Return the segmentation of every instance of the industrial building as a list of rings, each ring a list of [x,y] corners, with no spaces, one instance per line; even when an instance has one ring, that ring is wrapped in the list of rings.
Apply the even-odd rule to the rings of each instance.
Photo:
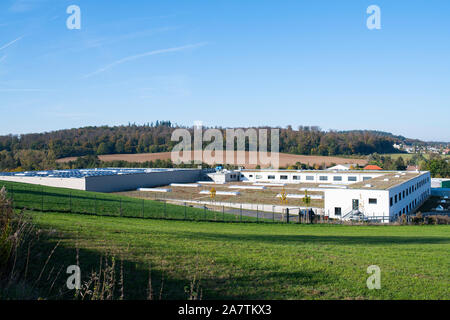
[[[187,183],[200,180],[204,171],[201,169],[163,169],[157,168],[147,169],[135,168],[137,169],[117,168],[104,168],[100,169],[82,169],[64,170],[34,171],[14,173],[4,172],[0,172],[0,180],[26,183],[57,187],[99,192],[113,192],[129,190],[134,190],[141,187],[155,187],[165,185],[172,183]]]
[[[414,213],[431,194],[431,180],[430,173],[426,171],[336,170],[276,170],[272,169],[254,170],[172,169],[135,169],[107,168],[102,169],[64,170],[11,173],[0,173],[0,180],[12,181],[100,192],[114,192],[166,186],[172,184],[191,184],[197,181],[199,186],[203,183],[212,183],[225,184],[229,182],[235,182],[240,189],[245,188],[244,184],[255,190],[266,186],[289,186],[292,196],[298,197],[307,190],[313,192],[318,199],[323,199],[323,208],[318,208],[323,214],[331,218],[346,220],[354,219],[373,220],[383,222],[394,221],[400,215]],[[294,191],[298,184],[298,192]]]
[[[324,197],[324,213],[331,218],[347,220],[357,218],[387,222],[395,220],[399,215],[412,213],[431,195],[431,178],[429,172],[378,171],[352,170],[344,171],[334,170],[330,171],[324,170],[241,170],[240,177],[241,181],[256,182],[267,182],[291,184],[295,183],[302,184],[309,184],[313,190],[322,190]]]

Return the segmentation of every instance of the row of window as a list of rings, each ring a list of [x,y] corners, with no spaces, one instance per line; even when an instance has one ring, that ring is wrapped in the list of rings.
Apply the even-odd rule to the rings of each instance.
[[[347,176],[347,181],[351,182],[355,182],[357,181],[357,177],[355,176]],[[333,181],[343,181],[343,177],[341,176],[333,176]],[[315,176],[305,176],[305,180],[308,181],[313,181],[315,180]],[[322,181],[328,181],[329,176],[319,176],[319,180]],[[293,175],[292,178],[294,180],[299,181],[301,180],[301,176],[297,175]],[[288,175],[280,175],[279,180],[288,180]],[[267,179],[271,180],[275,180],[277,176],[273,175],[269,175],[268,174]],[[263,175],[256,175],[256,179],[263,179]],[[363,177],[363,181],[365,181],[370,179],[373,177]],[[253,178],[253,175],[249,175],[249,178]]]
[[[417,199],[415,199],[412,201],[405,207],[401,210],[399,211],[398,216],[409,213],[412,210],[418,205],[418,203]],[[424,192],[423,192],[418,199],[419,199],[419,203],[423,201],[427,196],[429,194],[429,190],[428,190]]]
[[[428,177],[419,181],[413,185],[408,188],[407,188],[402,191],[401,191],[393,197],[390,197],[390,206],[392,207],[394,203],[396,203],[395,204],[403,199],[420,188],[426,183],[429,182],[429,177]]]

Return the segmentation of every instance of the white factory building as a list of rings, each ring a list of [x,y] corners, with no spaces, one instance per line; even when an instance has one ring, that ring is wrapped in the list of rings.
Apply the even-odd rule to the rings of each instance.
[[[0,173],[0,180],[12,181],[100,192],[112,192],[164,186],[174,183],[191,183],[206,179],[216,183],[223,184],[230,182],[260,185],[285,186],[290,189],[289,193],[295,195],[304,194],[305,190],[311,191],[315,197],[323,199],[323,208],[317,208],[320,213],[331,218],[346,220],[353,219],[360,219],[387,222],[396,220],[399,215],[414,213],[431,194],[431,181],[430,172],[424,171],[338,170],[277,170],[272,169],[254,170],[226,170],[218,171],[211,169],[129,169],[108,168],[102,169],[39,171],[15,173]]]
[[[89,191],[102,192],[113,192],[130,190],[134,190],[144,187],[155,187],[167,185],[173,183],[188,183],[198,181],[203,175],[205,171],[201,169],[196,169],[150,168],[146,169],[138,168],[101,168],[97,169],[80,169],[39,171],[19,172],[0,172],[0,180],[33,184]]]
[[[321,190],[324,195],[324,214],[330,218],[349,219],[359,218],[387,222],[395,220],[399,215],[412,213],[431,195],[431,180],[430,173],[426,171],[420,172],[403,171],[333,170],[241,170],[240,174],[240,180],[254,183],[263,182],[306,185],[310,186],[310,190]]]

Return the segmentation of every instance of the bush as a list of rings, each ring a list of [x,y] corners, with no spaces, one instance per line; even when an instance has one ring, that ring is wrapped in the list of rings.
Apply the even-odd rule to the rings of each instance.
[[[430,225],[435,224],[435,225],[442,224],[446,225],[450,224],[450,218],[449,216],[439,215],[431,215],[423,216],[421,212],[420,212],[415,215],[417,216],[412,217],[411,222],[413,224],[419,225],[426,224]]]

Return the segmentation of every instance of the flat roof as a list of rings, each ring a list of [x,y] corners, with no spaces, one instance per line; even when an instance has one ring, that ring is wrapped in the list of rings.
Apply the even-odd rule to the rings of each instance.
[[[398,185],[408,181],[425,173],[426,172],[420,172],[403,171],[399,172],[392,172],[363,181],[347,185],[348,189],[355,189],[378,190],[387,190]]]
[[[331,170],[327,169],[323,170],[309,170],[281,169],[242,169],[241,172],[267,172],[290,173],[321,173],[334,174],[332,173],[339,174],[350,174],[354,173],[365,174],[376,174],[381,175],[379,174],[395,173],[399,171],[377,170]]]
[[[188,168],[95,168],[91,169],[78,169],[56,170],[33,171],[17,172],[0,172],[0,176],[30,177],[44,177],[67,178],[83,178],[97,176],[104,176],[123,175],[136,174],[158,172],[163,172],[185,170],[193,170]]]

